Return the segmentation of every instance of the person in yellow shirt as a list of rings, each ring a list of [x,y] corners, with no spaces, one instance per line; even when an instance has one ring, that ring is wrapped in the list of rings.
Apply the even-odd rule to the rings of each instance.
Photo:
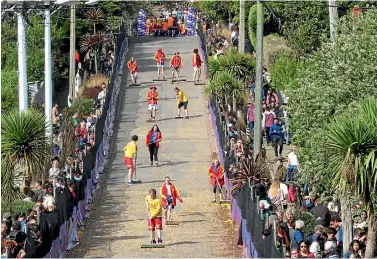
[[[183,118],[180,116],[181,108],[184,107],[186,117],[184,118],[189,119],[188,111],[187,106],[188,108],[188,99],[181,90],[177,87],[174,88],[175,94],[177,95],[178,115],[174,118]]]
[[[124,150],[125,156],[124,161],[128,170],[128,184],[131,185],[135,184],[135,182],[131,179],[133,178],[134,170],[133,158],[134,156],[137,152],[137,147],[136,142],[138,141],[138,137],[139,136],[135,135],[131,137],[132,142],[131,140],[124,148]]]
[[[151,231],[151,243],[154,244],[156,243],[155,236],[155,230],[157,233],[158,241],[156,242],[161,243],[162,243],[162,206],[161,199],[157,197],[157,193],[156,189],[152,189],[149,191],[149,195],[146,196],[145,201],[147,208],[149,212],[148,225],[148,230]]]

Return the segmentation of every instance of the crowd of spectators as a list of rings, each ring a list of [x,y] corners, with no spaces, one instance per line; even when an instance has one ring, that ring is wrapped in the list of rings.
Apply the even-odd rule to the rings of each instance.
[[[277,240],[276,246],[284,251],[286,257],[297,258],[363,258],[367,241],[367,212],[362,210],[363,205],[358,203],[353,207],[353,239],[347,251],[343,251],[343,232],[341,216],[342,212],[340,202],[320,186],[306,184],[302,185],[296,181],[300,173],[300,166],[297,145],[292,144],[288,156],[283,156],[283,146],[291,144],[291,135],[289,124],[290,117],[285,108],[288,101],[284,94],[272,88],[268,70],[264,67],[263,74],[262,101],[262,149],[257,158],[264,160],[268,172],[260,173],[258,177],[251,177],[253,190],[258,199],[258,206],[265,223],[265,227],[260,237],[253,237],[255,242],[258,238],[265,239],[270,235],[276,234]],[[251,163],[257,163],[253,159],[255,115],[255,84],[252,80],[248,85],[251,97],[243,111],[244,115],[243,119],[247,124],[246,130],[241,130],[236,111],[232,111],[232,107],[221,107],[221,101],[216,102],[219,108],[221,121],[226,121],[226,127],[217,127],[221,131],[225,131],[218,136],[225,136],[224,152],[226,157],[224,166],[228,179],[236,178],[238,173],[247,169]],[[212,35],[207,35],[207,51],[209,58],[219,58],[225,49],[224,38]],[[274,149],[275,160],[269,160],[267,156],[267,145],[272,145]],[[215,53],[208,52],[209,48],[216,48]]]

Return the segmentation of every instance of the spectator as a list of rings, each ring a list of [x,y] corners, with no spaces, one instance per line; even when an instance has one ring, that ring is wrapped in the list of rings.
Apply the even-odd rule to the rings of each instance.
[[[255,108],[255,104],[251,102],[250,101],[249,109],[248,107],[247,114],[247,120],[250,132],[250,135],[253,131],[254,127],[255,115],[254,116]]]
[[[276,163],[275,174],[275,179],[279,180],[280,182],[284,182],[286,175],[286,169],[283,164],[283,162],[281,158],[279,158]]]
[[[304,221],[300,220],[297,220],[295,223],[294,241],[291,245],[292,245],[293,248],[300,248],[300,246],[301,242],[305,240],[304,234],[303,232],[305,228],[305,224]]]
[[[309,238],[309,242],[310,244],[317,240],[317,237],[323,234],[323,226],[321,225],[316,225],[314,228],[314,232]]]
[[[368,226],[367,216],[367,212],[366,211],[362,211],[360,215],[360,219],[356,226],[356,228],[366,229]]]
[[[58,157],[54,157],[52,162],[52,166],[49,171],[49,175],[50,179],[57,177],[60,172],[59,163],[59,159]]]
[[[59,129],[59,118],[58,105],[59,104],[55,103],[52,109],[52,122],[53,126],[54,134],[58,134],[57,133]]]
[[[298,146],[294,145],[292,147],[292,153],[291,151],[288,155],[287,168],[287,173],[285,182],[286,181],[290,181],[293,175],[293,171],[298,168],[299,164],[298,156],[297,151],[297,147]]]
[[[331,218],[329,209],[323,205],[323,203],[319,198],[315,200],[315,207],[310,210],[310,212],[316,219],[316,224],[319,225],[326,227],[329,227],[330,225],[330,220]]]
[[[295,259],[299,258],[299,252],[297,248],[293,248],[292,250],[291,248],[291,257],[289,258]]]
[[[300,243],[299,254],[300,258],[315,258],[314,254],[309,251],[309,243],[306,241],[301,241]]]
[[[104,104],[106,99],[106,95],[107,91],[106,85],[103,81],[102,86],[102,91],[98,94],[97,98],[99,101],[100,102],[99,113],[101,115]]]
[[[330,258],[339,258],[339,256],[337,250],[337,243],[335,235],[336,235],[336,229],[335,229],[331,227],[329,228],[328,228],[326,232],[327,234],[327,241],[325,242],[324,251],[324,256]]]
[[[340,217],[336,215],[335,214],[332,218],[331,216],[331,223],[332,227],[336,229],[336,236],[338,252],[339,252],[342,250],[343,244],[343,236],[342,221]]]
[[[22,200],[29,202],[33,202],[33,198],[35,195],[35,194],[33,190],[29,190],[27,193],[27,197]]]
[[[324,251],[324,247],[326,240],[326,238],[322,232],[321,234],[317,235],[315,239],[314,238],[312,243],[311,243],[309,251],[314,254],[315,258],[322,258],[323,256],[322,250],[323,251]]]
[[[280,187],[280,183],[278,180],[274,180],[276,181],[273,181],[268,192],[268,196],[271,202],[270,202],[272,206],[276,207],[280,205],[281,204],[282,196],[281,190]]]
[[[344,258],[364,258],[361,255],[361,246],[359,241],[355,240],[354,240],[350,243],[349,248],[349,250],[346,254],[345,252]]]
[[[80,123],[80,127],[77,127],[75,131],[75,134],[77,138],[80,149],[81,151],[82,149],[84,144],[87,142],[88,138],[88,130],[86,128],[86,123],[87,122],[83,121]]]
[[[36,181],[34,185],[34,194],[33,201],[35,202],[43,200],[44,190],[43,192],[42,183],[41,181]]]
[[[277,118],[274,119],[274,124],[269,128],[269,132],[268,133],[273,144],[275,153],[275,159],[281,158],[282,153],[283,149],[283,144],[282,131],[281,133],[282,127],[280,123],[279,124],[279,119]],[[278,144],[279,146],[279,154],[278,151]]]
[[[267,145],[269,145],[271,142],[272,141],[269,133],[270,131],[270,127],[273,125],[275,117],[274,111],[273,113],[267,105],[266,110],[263,114],[263,124],[265,131],[267,141]]]

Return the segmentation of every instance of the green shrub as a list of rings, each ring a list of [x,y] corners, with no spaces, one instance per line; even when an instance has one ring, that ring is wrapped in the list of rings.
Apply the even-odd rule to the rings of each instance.
[[[304,67],[304,62],[296,58],[292,53],[288,52],[284,52],[279,55],[275,62],[271,67],[269,72],[271,77],[273,87],[281,90],[288,89],[297,89],[298,85],[297,77],[299,76],[299,70]]]
[[[89,115],[93,113],[94,107],[94,99],[86,99],[78,98],[80,99],[76,99],[72,104],[70,108],[73,112],[77,112],[79,115],[80,116]]]
[[[12,204],[12,215],[18,215],[22,213],[26,213],[28,209],[31,209],[35,204],[34,202],[30,202],[22,200],[15,200]],[[9,212],[9,207],[7,206],[2,202],[1,205],[1,209],[2,213],[7,212]]]

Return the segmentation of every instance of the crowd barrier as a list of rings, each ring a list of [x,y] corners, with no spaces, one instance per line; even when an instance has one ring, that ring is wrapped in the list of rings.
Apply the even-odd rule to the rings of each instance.
[[[242,239],[244,258],[284,258],[284,248],[277,245],[277,240],[275,226],[271,234],[264,239],[262,237],[262,233],[265,227],[265,218],[260,214],[259,205],[259,197],[255,197],[254,191],[251,185],[246,185],[233,196],[228,197],[231,201],[231,219],[239,226],[239,237]],[[224,119],[221,116],[219,102],[216,97],[215,97],[208,100],[208,108],[211,122],[214,132],[218,153],[220,163],[224,166],[225,170],[227,170],[226,166],[229,162],[228,159],[233,159],[233,158],[225,156],[223,148],[228,141],[227,126]],[[199,51],[203,58],[207,61],[206,45],[205,35],[204,34],[201,26],[198,26],[198,32],[197,30]],[[225,184],[229,195],[232,185],[231,181],[225,173]],[[207,62],[203,66],[204,73],[207,73]]]
[[[72,217],[66,220],[60,227],[60,231],[58,236],[52,243],[50,251],[42,258],[62,258],[66,256],[67,250],[71,250],[77,243],[78,237],[77,232],[78,228],[84,225],[84,220],[86,217],[86,206],[91,204],[95,190],[99,188],[99,177],[103,172],[110,158],[110,142],[113,135],[114,123],[121,84],[124,67],[128,50],[128,40],[124,32],[120,32],[117,39],[115,67],[114,68],[103,108],[103,114],[96,124],[95,133],[95,138],[96,142],[91,154],[83,156],[83,163],[84,171],[91,171],[85,184],[81,186],[85,187],[84,196],[73,209]]]

